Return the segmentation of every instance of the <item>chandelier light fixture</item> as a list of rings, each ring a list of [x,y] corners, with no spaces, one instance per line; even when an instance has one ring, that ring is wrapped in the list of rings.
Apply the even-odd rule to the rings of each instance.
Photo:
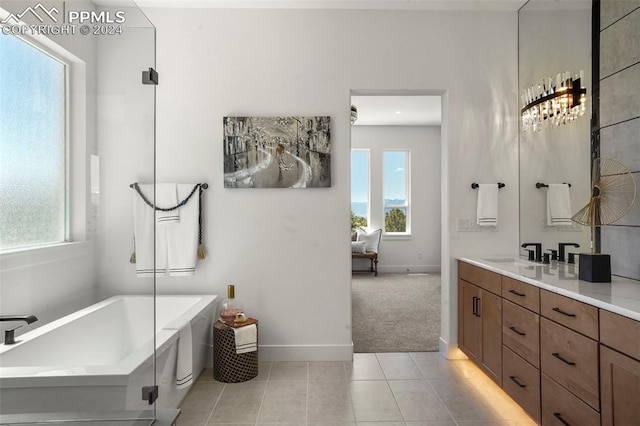
[[[554,83],[551,76],[546,82],[543,78],[541,83],[536,86],[532,86],[522,91],[521,100],[523,106],[521,110],[522,126],[523,131],[531,130],[535,132],[551,126],[559,126],[570,122],[585,114],[586,108],[586,88],[581,85],[584,80],[584,74],[581,70],[579,75],[572,78],[569,72],[558,74]]]

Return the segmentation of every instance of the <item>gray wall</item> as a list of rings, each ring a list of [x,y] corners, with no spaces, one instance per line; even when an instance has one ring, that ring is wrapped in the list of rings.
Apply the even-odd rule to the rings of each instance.
[[[600,64],[600,123],[601,157],[609,157],[620,161],[632,171],[638,188],[640,185],[640,45],[637,41],[640,34],[640,0],[627,1],[615,0],[601,1]],[[638,200],[627,215],[613,225],[603,227],[601,233],[601,252],[611,254],[612,274],[640,280],[640,204]]]

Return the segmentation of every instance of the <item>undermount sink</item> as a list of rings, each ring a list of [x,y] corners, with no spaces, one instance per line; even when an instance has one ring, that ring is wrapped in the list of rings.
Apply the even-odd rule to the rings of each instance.
[[[483,260],[489,261],[495,263],[514,263],[519,260],[521,260],[513,257],[505,257],[503,258],[486,258]]]
[[[505,264],[517,266],[537,266],[537,264],[533,262],[522,259],[515,257],[498,257],[494,258],[486,258],[482,259],[492,263]]]

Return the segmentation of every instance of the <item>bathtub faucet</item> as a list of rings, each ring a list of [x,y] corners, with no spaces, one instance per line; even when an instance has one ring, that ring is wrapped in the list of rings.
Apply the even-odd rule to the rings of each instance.
[[[36,321],[37,321],[37,317],[33,315],[7,315],[5,316],[0,316],[0,321],[25,321],[28,325]],[[5,337],[4,344],[7,345],[16,343],[14,333],[17,328],[22,327],[20,326],[5,330]]]

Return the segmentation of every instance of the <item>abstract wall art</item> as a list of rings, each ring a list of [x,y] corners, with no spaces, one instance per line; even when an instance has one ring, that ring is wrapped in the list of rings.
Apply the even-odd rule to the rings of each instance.
[[[281,117],[223,117],[224,188],[310,188],[331,187],[330,116],[283,116]]]

